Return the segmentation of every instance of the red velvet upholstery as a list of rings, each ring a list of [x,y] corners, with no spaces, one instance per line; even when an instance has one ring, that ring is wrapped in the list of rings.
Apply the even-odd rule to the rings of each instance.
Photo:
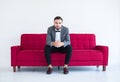
[[[105,69],[108,64],[108,47],[106,46],[101,46],[96,45],[95,35],[93,34],[70,34],[71,43],[72,47],[72,54],[71,59],[69,65],[70,66],[98,66],[102,65],[103,67],[103,71],[105,71]],[[47,65],[44,54],[44,48],[46,44],[46,34],[22,34],[21,37],[21,44],[17,46],[12,46],[11,49],[11,66],[15,67],[14,68],[14,71],[16,71],[16,66],[47,66]],[[61,53],[54,53],[52,54],[51,55],[52,61],[52,65],[57,66],[63,66],[64,64],[65,54]]]

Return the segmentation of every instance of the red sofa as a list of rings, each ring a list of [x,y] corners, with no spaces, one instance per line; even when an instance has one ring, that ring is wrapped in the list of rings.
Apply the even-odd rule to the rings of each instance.
[[[94,34],[70,34],[71,43],[72,47],[72,54],[71,59],[69,65],[70,66],[103,66],[103,71],[105,71],[108,64],[108,47],[106,46],[96,45],[96,41],[95,36]],[[44,54],[44,48],[46,44],[46,34],[22,34],[21,37],[21,41],[20,45],[12,46],[11,47],[11,65],[13,68],[14,73],[16,71],[16,67],[20,68],[20,66],[47,66],[46,60]],[[51,54],[52,61],[52,65],[55,66],[63,66],[64,64],[64,62],[65,54],[61,53],[55,53]]]

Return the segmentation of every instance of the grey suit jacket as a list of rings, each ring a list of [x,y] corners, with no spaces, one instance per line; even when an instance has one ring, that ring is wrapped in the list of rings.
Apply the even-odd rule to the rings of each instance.
[[[62,26],[61,29],[61,42],[64,42],[64,47],[67,47],[65,46],[70,45],[70,37],[68,28],[64,26]],[[55,42],[55,33],[56,35],[55,31],[55,27],[54,26],[50,26],[52,27],[49,27],[47,31],[46,44],[50,46],[51,46],[51,42]]]

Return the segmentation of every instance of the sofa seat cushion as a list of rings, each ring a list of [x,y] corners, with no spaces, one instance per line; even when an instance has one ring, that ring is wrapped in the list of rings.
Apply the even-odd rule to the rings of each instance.
[[[92,61],[96,60],[94,61],[99,60],[103,60],[103,53],[101,51],[95,50],[73,50],[72,53],[71,61],[82,61],[86,60],[84,61],[89,60],[87,61],[91,60],[89,61],[93,60]],[[44,50],[22,50],[18,52],[17,59],[19,61],[35,61],[33,62],[37,61],[35,62],[40,61],[46,61],[44,54]],[[65,53],[63,54],[64,53],[55,52],[57,53],[52,53],[51,56],[51,60],[54,61],[64,61],[65,59]]]
[[[72,54],[71,60],[75,60],[81,61],[84,60],[82,61],[86,60],[85,61],[87,60],[92,60],[92,61],[96,60],[94,61],[99,60],[103,60],[103,53],[101,51],[97,50],[74,50],[73,49]]]
[[[21,50],[18,52],[17,59],[19,61],[34,61],[32,62],[37,61],[45,61],[44,52],[43,50]]]
[[[18,52],[17,59],[19,61],[27,61],[38,62],[42,62],[40,61],[46,62],[45,55],[44,54],[44,50],[21,50]],[[65,56],[65,54],[63,53],[55,52],[57,53],[52,53],[51,56],[51,60],[53,61],[57,61],[64,60]]]

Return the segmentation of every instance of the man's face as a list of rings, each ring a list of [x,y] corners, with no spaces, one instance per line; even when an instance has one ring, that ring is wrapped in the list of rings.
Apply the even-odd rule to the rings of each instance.
[[[60,29],[63,23],[64,22],[60,19],[56,19],[55,21],[54,19],[54,25],[56,29]]]

